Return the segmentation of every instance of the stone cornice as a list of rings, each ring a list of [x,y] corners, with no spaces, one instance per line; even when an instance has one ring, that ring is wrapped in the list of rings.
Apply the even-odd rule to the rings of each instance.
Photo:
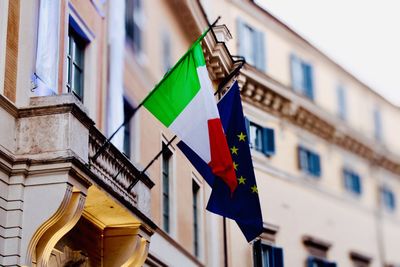
[[[18,115],[18,109],[11,101],[7,99],[4,95],[0,94],[0,106],[11,115],[16,118]]]
[[[362,135],[316,105],[312,102],[297,94],[294,91],[273,79],[267,75],[258,71],[252,66],[247,65],[241,72],[239,79],[242,91],[241,92],[243,100],[265,111],[288,121],[295,125],[308,131],[331,143],[336,145],[369,161],[371,164],[379,166],[395,174],[400,175],[400,159],[375,142]],[[375,143],[374,147],[370,145]]]
[[[29,117],[50,115],[66,113],[71,113],[76,118],[87,128],[89,128],[94,125],[93,120],[88,116],[88,112],[81,102],[72,94],[66,94],[62,95],[51,96],[41,97],[35,97],[31,98],[30,105],[29,107],[20,108],[18,111],[18,118],[24,118]]]

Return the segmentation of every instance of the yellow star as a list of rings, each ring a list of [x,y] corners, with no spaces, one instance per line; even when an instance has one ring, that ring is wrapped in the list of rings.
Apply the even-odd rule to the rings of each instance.
[[[239,164],[238,164],[235,162],[233,162],[233,166],[236,171],[237,169]]]
[[[238,135],[237,135],[239,139],[239,141],[245,141],[246,135],[242,132]]]
[[[258,190],[256,185],[254,185],[251,187],[252,193],[258,193]]]
[[[242,176],[240,176],[238,180],[239,182],[239,184],[245,184],[245,180],[247,179]]]
[[[234,154],[238,155],[238,148],[235,146],[234,146],[230,149],[232,154]]]

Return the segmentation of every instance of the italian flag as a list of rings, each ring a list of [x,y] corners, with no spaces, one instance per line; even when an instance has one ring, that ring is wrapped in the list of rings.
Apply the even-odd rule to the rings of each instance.
[[[213,86],[209,78],[201,45],[199,39],[168,73],[164,77],[162,81],[156,86],[146,98],[143,103],[144,107],[149,111],[163,124],[170,129],[198,155],[202,159],[207,162],[214,174],[225,181],[233,193],[237,185],[236,176],[231,156],[223,130],[218,111],[215,98],[213,94]]]

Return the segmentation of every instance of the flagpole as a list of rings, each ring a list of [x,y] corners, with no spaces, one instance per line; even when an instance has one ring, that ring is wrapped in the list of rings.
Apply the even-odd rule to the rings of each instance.
[[[171,69],[167,72],[163,78],[154,88],[140,103],[132,112],[123,122],[113,133],[110,137],[106,139],[106,140],[96,153],[90,158],[92,162],[96,161],[102,152],[103,153],[106,148],[110,145],[111,141],[121,128],[125,126],[142,106],[143,106],[144,102],[154,93],[159,84],[163,82],[173,71],[179,64],[189,53],[192,49],[193,45],[192,46]],[[222,16],[218,16],[218,17],[194,43],[195,44],[201,41],[213,27],[217,24],[221,17]],[[90,167],[90,162],[89,165]]]
[[[216,92],[215,93],[215,94],[219,94],[232,78],[236,77],[239,73],[239,72],[246,62],[244,58],[245,57],[240,57],[241,59],[236,61],[235,63],[240,62],[239,66],[238,66],[222,80],[218,87]]]
[[[242,63],[236,68],[220,83],[216,92],[214,92],[214,96],[218,94],[227,83],[234,77],[238,74],[238,73],[245,63],[244,57],[243,59],[236,61]],[[140,176],[144,174],[148,169],[160,156],[163,153],[164,149],[163,147],[155,156],[146,166],[140,173],[139,176]],[[139,180],[139,177],[138,177],[130,184],[127,190],[129,192],[136,184]],[[226,221],[225,216],[224,219],[224,249],[226,245],[226,227],[225,225]],[[173,136],[171,140],[169,140],[165,147],[167,147],[174,141],[177,136]],[[114,177],[114,179],[119,175],[122,170],[122,167]],[[219,17],[218,19],[215,21],[218,21]]]
[[[165,149],[171,145],[171,143],[175,140],[177,136],[175,135],[169,140],[165,146],[165,147],[163,146],[162,148],[157,154],[147,165],[139,174],[136,178],[129,186],[127,190],[129,193],[131,190],[136,184],[139,180],[140,176],[142,176],[155,161],[161,156]]]
[[[224,258],[224,267],[228,267],[228,257],[227,240],[227,233],[226,218],[224,215],[223,220],[223,240]]]

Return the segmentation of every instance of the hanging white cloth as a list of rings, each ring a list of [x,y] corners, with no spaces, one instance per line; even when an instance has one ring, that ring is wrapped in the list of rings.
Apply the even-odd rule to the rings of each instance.
[[[109,74],[108,99],[107,122],[107,133],[109,137],[123,122],[124,120],[123,91],[123,78],[124,58],[125,36],[125,0],[114,0],[109,2],[109,26],[108,30],[109,36]],[[122,127],[112,140],[112,142],[115,146],[122,151],[123,150],[124,136],[124,130]]]
[[[34,91],[36,95],[40,96],[47,95],[52,95],[57,93],[57,85],[59,54],[59,37],[60,15],[60,0],[40,0],[39,13],[38,35],[37,46],[35,74],[32,77],[36,87]]]

